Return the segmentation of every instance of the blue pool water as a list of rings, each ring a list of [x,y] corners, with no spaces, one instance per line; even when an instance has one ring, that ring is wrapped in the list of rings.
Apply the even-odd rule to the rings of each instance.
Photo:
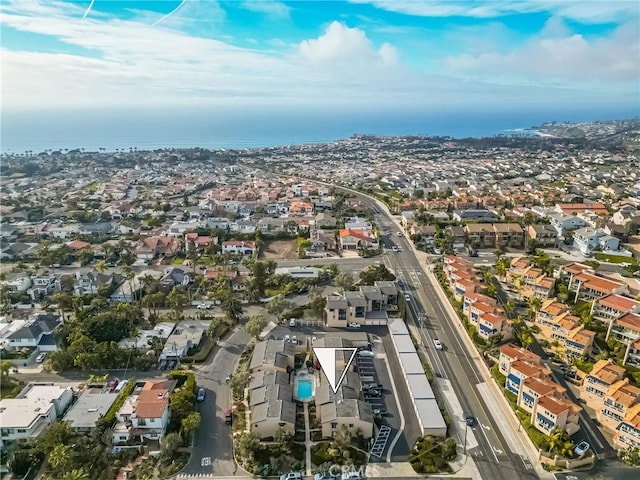
[[[298,378],[296,385],[296,397],[300,400],[304,400],[311,399],[313,395],[313,383],[311,379]]]

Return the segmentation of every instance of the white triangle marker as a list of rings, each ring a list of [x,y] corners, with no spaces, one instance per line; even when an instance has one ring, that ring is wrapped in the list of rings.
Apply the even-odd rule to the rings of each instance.
[[[349,368],[356,354],[357,350],[356,348],[341,348],[315,347],[313,350],[320,365],[325,374],[326,377],[329,382],[333,392],[335,394],[344,379]],[[351,354],[338,381],[336,383],[336,374],[337,370],[336,363],[336,351],[349,351]]]

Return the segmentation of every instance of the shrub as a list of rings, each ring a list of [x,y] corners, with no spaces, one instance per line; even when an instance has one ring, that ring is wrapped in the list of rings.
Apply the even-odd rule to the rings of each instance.
[[[112,405],[107,412],[104,418],[104,423],[110,426],[114,424],[116,420],[116,414],[123,405],[127,397],[133,392],[136,382],[135,378],[130,378],[128,382],[120,392],[114,403]]]

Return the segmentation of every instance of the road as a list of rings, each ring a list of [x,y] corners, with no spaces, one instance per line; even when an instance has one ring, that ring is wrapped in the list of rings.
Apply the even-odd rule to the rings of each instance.
[[[218,476],[225,476],[234,475],[237,468],[232,456],[233,447],[231,433],[231,427],[225,424],[223,412],[231,407],[230,393],[225,381],[227,375],[235,371],[241,353],[251,338],[242,327],[238,327],[227,339],[221,342],[214,355],[208,363],[200,365],[195,371],[197,385],[206,389],[205,401],[199,403],[199,409],[201,416],[201,424],[195,435],[192,457],[189,463],[182,472],[186,474],[214,474]]]
[[[389,234],[381,237],[387,247],[398,246],[401,252],[395,253],[388,250],[387,260],[389,265],[403,281],[403,289],[411,295],[408,312],[408,323],[418,324],[434,371],[450,381],[453,389],[465,411],[476,417],[478,424],[472,429],[478,445],[469,450],[483,478],[494,479],[538,478],[535,472],[527,459],[512,452],[508,442],[501,432],[501,428],[495,420],[479,385],[484,384],[484,380],[477,373],[471,360],[472,354],[461,340],[457,331],[450,323],[450,318],[437,291],[423,271],[406,237],[397,235],[398,229],[391,218],[377,206],[373,200],[365,196],[361,196],[361,200],[368,204],[373,211],[383,230]],[[432,340],[436,337],[442,341],[446,349],[441,352],[436,350]],[[426,313],[426,321],[418,322],[422,312]]]

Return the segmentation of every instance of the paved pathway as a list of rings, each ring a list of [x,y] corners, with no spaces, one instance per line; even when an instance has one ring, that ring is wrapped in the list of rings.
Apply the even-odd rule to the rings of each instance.
[[[310,424],[308,402],[304,402],[303,405],[304,412],[305,434],[305,455],[306,471],[306,475],[312,475],[311,449],[313,442],[311,442],[310,433]]]

